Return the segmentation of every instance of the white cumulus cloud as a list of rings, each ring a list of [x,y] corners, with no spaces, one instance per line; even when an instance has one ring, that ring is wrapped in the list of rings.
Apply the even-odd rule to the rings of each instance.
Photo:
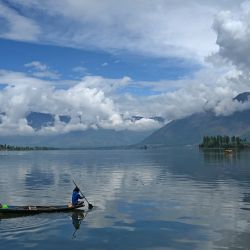
[[[62,0],[50,1],[44,0],[42,6],[38,0],[31,1],[9,0],[12,4],[22,8],[22,16],[5,4],[1,4],[2,11],[0,14],[10,26],[0,27],[0,33],[2,37],[7,37],[14,29],[10,21],[20,17],[21,22],[34,28],[34,32],[29,33],[26,38],[37,39],[39,30],[39,42],[80,48],[99,49],[110,51],[125,50],[129,52],[161,57],[167,57],[171,56],[205,60],[204,67],[192,75],[185,78],[174,80],[163,80],[158,82],[136,81],[127,76],[119,79],[111,79],[98,76],[88,76],[76,81],[68,81],[62,89],[63,82],[54,77],[47,77],[46,81],[40,74],[57,73],[44,64],[38,61],[29,62],[25,65],[31,70],[30,75],[19,72],[0,70],[0,82],[8,85],[0,90],[0,111],[6,114],[1,116],[0,132],[13,131],[29,133],[33,132],[26,122],[25,117],[30,111],[49,113],[56,115],[56,121],[55,126],[44,129],[43,133],[55,133],[81,129],[94,128],[130,129],[137,130],[157,128],[162,125],[150,118],[157,116],[163,117],[167,121],[184,117],[194,113],[212,110],[218,115],[228,115],[234,112],[249,108],[249,103],[240,103],[232,100],[238,93],[250,90],[249,60],[250,46],[250,3],[241,1],[209,1],[205,2],[200,0],[180,1],[161,0],[151,1],[129,1],[119,2],[112,0],[102,2],[98,1]],[[138,96],[128,89],[139,88],[149,90],[156,94]],[[68,115],[72,118],[68,124],[64,124],[58,119],[58,115]],[[87,71],[84,67],[77,67],[72,70],[80,73]],[[22,40],[25,24],[16,34]],[[41,14],[45,15],[48,21],[41,20],[37,17]],[[141,116],[144,118],[137,120],[130,119],[134,116]],[[28,14],[31,8],[35,9],[34,15]],[[59,18],[61,22],[55,22],[55,17]],[[5,14],[3,9],[7,10]]]
[[[139,122],[133,122],[122,115],[123,110],[119,110],[118,106],[115,102],[115,90],[127,84],[130,79],[126,77],[119,79],[107,79],[100,77],[86,77],[66,89],[60,88],[55,88],[55,83],[38,79],[19,72],[2,71],[0,73],[0,82],[8,85],[0,91],[1,122],[0,127],[0,133],[30,133],[34,132],[31,127],[27,124],[26,117],[30,112],[38,112],[47,113],[55,115],[56,121],[53,127],[44,128],[40,133],[62,133],[74,130],[84,130],[88,128],[96,128],[119,129],[145,130],[159,127],[159,123],[146,119]],[[61,122],[58,117],[60,115],[66,115],[71,117],[70,122],[66,124]]]
[[[55,71],[50,69],[47,65],[41,62],[37,61],[31,61],[33,62],[27,63],[24,66],[29,69],[29,73],[30,73],[34,76],[40,78],[46,78],[55,79],[59,79],[60,75]]]
[[[213,27],[217,34],[217,43],[219,46],[219,50],[218,54],[224,59],[236,66],[239,69],[248,71],[250,64],[250,60],[248,56],[250,52],[250,15],[249,8],[245,9],[245,6],[249,6],[249,2],[245,2],[242,6],[241,12],[224,11],[217,14]]]
[[[1,17],[0,25],[1,23],[0,30],[0,37],[10,39],[24,41],[38,41],[39,39],[39,35],[41,34],[41,30],[39,24],[36,23],[36,21],[24,16],[19,14],[18,12],[4,4],[0,2],[0,19]]]
[[[21,40],[27,36],[33,35],[38,42],[87,49],[97,49],[104,50],[109,52],[122,51],[150,56],[163,57],[176,57],[187,58],[191,60],[202,60],[209,53],[217,48],[215,43],[216,35],[211,28],[214,15],[219,11],[229,7],[234,9],[239,5],[239,1],[214,1],[191,0],[187,1],[157,0],[153,1],[149,0],[140,1],[136,0],[119,1],[113,0],[102,1],[94,0],[56,0],[52,1],[48,0],[35,0],[31,1],[27,0],[8,0],[11,5],[22,10],[22,16],[6,5],[2,4],[2,7],[15,14],[20,20],[20,26],[17,33],[9,31],[3,33],[2,36],[11,36],[7,34],[15,34],[16,39]],[[7,20],[11,25],[13,18],[7,18]],[[36,37],[38,29],[40,35]],[[7,16],[2,12],[2,16]],[[35,28],[37,24],[39,29]]]

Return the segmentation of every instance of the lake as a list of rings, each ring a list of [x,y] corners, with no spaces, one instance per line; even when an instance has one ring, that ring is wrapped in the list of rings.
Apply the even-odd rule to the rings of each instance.
[[[75,150],[19,152],[0,152],[0,202],[12,205],[63,205],[70,201],[73,188],[72,178],[77,183],[91,204],[95,206],[91,211],[34,215],[34,216],[10,218],[0,218],[0,235],[1,249],[151,249],[250,249],[250,151],[243,151],[228,155],[221,152],[212,151],[204,152],[195,147],[168,148],[141,150]]]

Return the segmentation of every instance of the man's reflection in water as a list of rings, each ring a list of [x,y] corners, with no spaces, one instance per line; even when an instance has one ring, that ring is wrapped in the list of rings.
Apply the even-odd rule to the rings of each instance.
[[[87,212],[80,210],[76,211],[73,212],[71,218],[72,216],[72,223],[75,229],[75,230],[72,236],[72,239],[76,238],[76,233],[78,229],[79,231],[81,223],[86,216],[87,216]]]

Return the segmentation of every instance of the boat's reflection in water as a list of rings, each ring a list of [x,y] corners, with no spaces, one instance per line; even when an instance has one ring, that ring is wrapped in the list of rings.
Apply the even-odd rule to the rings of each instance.
[[[59,212],[62,214],[67,214],[67,217],[70,213],[71,214],[72,222],[73,228],[74,226],[74,231],[72,237],[72,239],[75,239],[76,237],[77,232],[80,228],[81,223],[86,217],[88,213],[89,212],[84,210],[78,209],[71,212]],[[1,220],[18,218],[21,217],[30,217],[37,216],[37,214],[24,214],[20,213],[12,214],[1,213],[0,211],[0,223],[1,221]]]
[[[72,239],[75,239],[76,238],[76,234],[77,232],[80,228],[81,223],[86,217],[88,213],[87,211],[81,210],[75,210],[72,214],[71,219],[72,217],[72,223],[75,229],[75,230],[72,236]]]

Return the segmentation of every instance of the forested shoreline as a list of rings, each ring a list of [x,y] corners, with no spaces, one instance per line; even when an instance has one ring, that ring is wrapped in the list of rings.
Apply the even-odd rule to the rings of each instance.
[[[0,151],[25,151],[42,150],[52,150],[55,148],[40,146],[42,147],[38,146],[33,147],[27,146],[16,146],[4,144],[0,144]]]
[[[222,136],[220,135],[216,135],[218,136],[204,136],[201,144],[199,144],[199,147],[204,148],[219,148],[223,149],[236,148],[250,148],[250,142],[248,142],[245,138],[243,139],[237,136],[231,136],[231,137],[226,135]]]

